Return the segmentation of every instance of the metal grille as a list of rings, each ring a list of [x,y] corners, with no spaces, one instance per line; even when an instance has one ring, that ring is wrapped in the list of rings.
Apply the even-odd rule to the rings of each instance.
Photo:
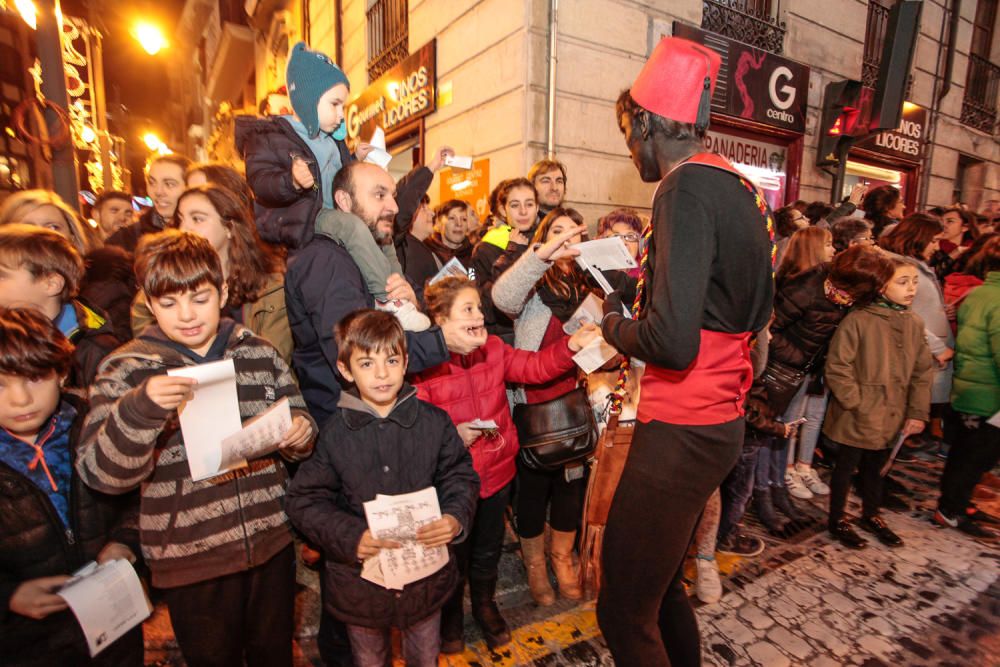
[[[367,11],[368,49],[368,73],[370,83],[408,56],[408,0],[374,0]]]
[[[703,15],[701,28],[776,54],[782,53],[786,26],[784,21],[780,20],[780,0],[703,0]]]
[[[874,88],[877,82],[879,68],[886,36],[890,11],[890,7],[885,1],[869,0],[862,68],[862,85]]]
[[[970,55],[961,116],[961,122],[970,127],[992,134],[996,123],[998,91],[1000,91],[1000,67],[984,58],[976,55]]]

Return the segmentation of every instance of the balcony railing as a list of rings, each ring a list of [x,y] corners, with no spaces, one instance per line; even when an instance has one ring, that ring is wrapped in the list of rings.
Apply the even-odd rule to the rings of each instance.
[[[408,55],[408,0],[376,0],[367,11],[368,47],[368,70],[369,82],[373,81]]]
[[[866,30],[862,66],[862,85],[875,88],[888,26],[890,8],[884,4],[886,0],[870,0],[868,6]]]
[[[707,30],[776,54],[782,53],[786,26],[784,21],[780,20],[780,0],[702,0],[703,8],[702,29]]]
[[[1000,67],[986,59],[976,55],[970,55],[964,96],[961,115],[961,122],[970,127],[992,134],[996,123],[998,94],[1000,90]]]

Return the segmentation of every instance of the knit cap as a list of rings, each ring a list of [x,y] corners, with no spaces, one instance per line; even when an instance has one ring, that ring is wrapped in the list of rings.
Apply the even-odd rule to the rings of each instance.
[[[310,137],[315,138],[319,135],[318,106],[320,97],[329,90],[338,84],[344,84],[350,90],[350,84],[344,72],[323,53],[308,49],[304,42],[299,42],[292,48],[286,71],[286,84],[291,104],[296,114],[306,128]]]

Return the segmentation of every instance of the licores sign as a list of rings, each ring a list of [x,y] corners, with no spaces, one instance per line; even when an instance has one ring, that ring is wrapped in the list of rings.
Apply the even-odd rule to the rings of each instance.
[[[352,138],[368,139],[376,126],[380,126],[388,133],[397,127],[433,112],[436,108],[436,40],[431,41],[390,69],[347,105],[346,116],[348,135]]]

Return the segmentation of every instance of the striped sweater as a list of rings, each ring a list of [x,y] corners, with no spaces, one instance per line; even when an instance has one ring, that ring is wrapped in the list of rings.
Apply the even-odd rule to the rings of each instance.
[[[77,470],[86,484],[97,491],[117,495],[141,486],[140,530],[142,552],[152,571],[154,585],[164,588],[183,586],[262,565],[292,541],[283,503],[288,477],[284,466],[277,454],[250,461],[249,467],[195,483],[191,478],[176,412],[164,410],[152,401],[145,392],[145,380],[168,369],[196,363],[167,344],[163,332],[153,324],[138,338],[117,349],[103,361],[90,395],[91,409],[85,421]],[[238,324],[231,332],[223,357],[234,359],[240,412],[243,420],[251,418],[286,396],[295,415],[307,416],[305,404],[290,371],[273,346]]]

